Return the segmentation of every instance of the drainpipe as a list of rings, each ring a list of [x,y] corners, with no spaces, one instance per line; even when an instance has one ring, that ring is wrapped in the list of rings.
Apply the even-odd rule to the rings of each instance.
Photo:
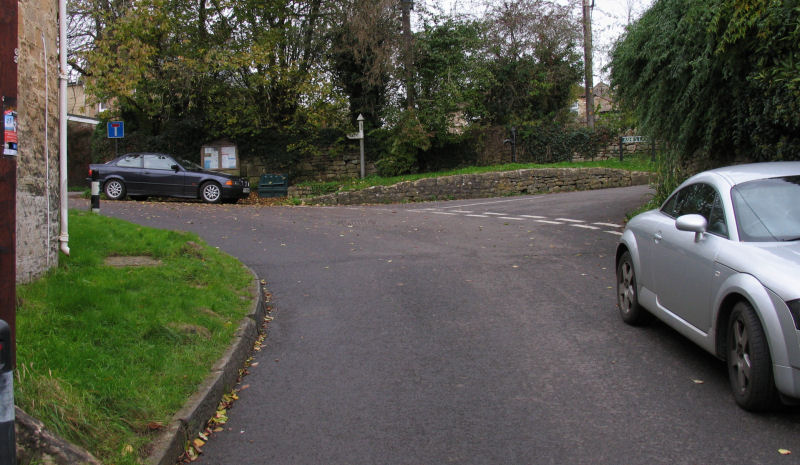
[[[67,81],[68,77],[67,62],[67,32],[66,19],[67,13],[66,0],[59,0],[59,53],[60,63],[59,86],[59,158],[60,188],[59,192],[60,198],[60,250],[68,256],[70,251],[68,245],[69,238],[68,231],[68,203],[67,180]]]

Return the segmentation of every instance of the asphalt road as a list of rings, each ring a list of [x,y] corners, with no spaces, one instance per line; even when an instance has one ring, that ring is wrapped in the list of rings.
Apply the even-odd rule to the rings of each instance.
[[[650,194],[646,186],[596,191],[478,200],[367,207],[256,207],[144,202],[103,202],[102,213],[161,228],[195,231],[211,244],[239,258],[270,284],[275,309],[264,348],[258,354],[224,431],[209,440],[200,464],[747,464],[797,463],[800,452],[800,410],[791,407],[768,415],[752,415],[734,405],[723,364],[660,323],[637,329],[620,322],[615,309],[614,249],[625,214]],[[790,449],[796,455],[781,456],[777,449]]]

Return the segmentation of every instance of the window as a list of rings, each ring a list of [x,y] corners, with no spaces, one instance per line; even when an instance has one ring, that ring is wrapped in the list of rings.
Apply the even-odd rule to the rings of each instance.
[[[171,166],[175,164],[173,159],[165,155],[144,155],[144,168],[147,169],[172,170]]]
[[[702,183],[698,183],[684,187],[673,195],[664,205],[660,211],[673,218],[689,214],[698,214],[704,217],[708,223],[708,232],[728,238],[728,229],[720,196],[712,186]]]
[[[116,165],[120,167],[141,168],[142,166],[142,158],[140,154],[128,154],[118,161]]]
[[[732,198],[740,239],[747,242],[794,241],[800,240],[800,176],[764,179],[742,183],[734,187],[731,192]]]

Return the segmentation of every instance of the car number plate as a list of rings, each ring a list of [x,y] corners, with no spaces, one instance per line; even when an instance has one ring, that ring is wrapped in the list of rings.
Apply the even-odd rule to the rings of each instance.
[[[250,188],[248,187],[244,187],[243,189],[243,193],[250,193]]]

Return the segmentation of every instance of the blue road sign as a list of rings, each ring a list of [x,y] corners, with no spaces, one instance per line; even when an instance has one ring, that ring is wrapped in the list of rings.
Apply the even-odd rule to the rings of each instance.
[[[112,121],[107,123],[108,138],[124,138],[124,121]]]

